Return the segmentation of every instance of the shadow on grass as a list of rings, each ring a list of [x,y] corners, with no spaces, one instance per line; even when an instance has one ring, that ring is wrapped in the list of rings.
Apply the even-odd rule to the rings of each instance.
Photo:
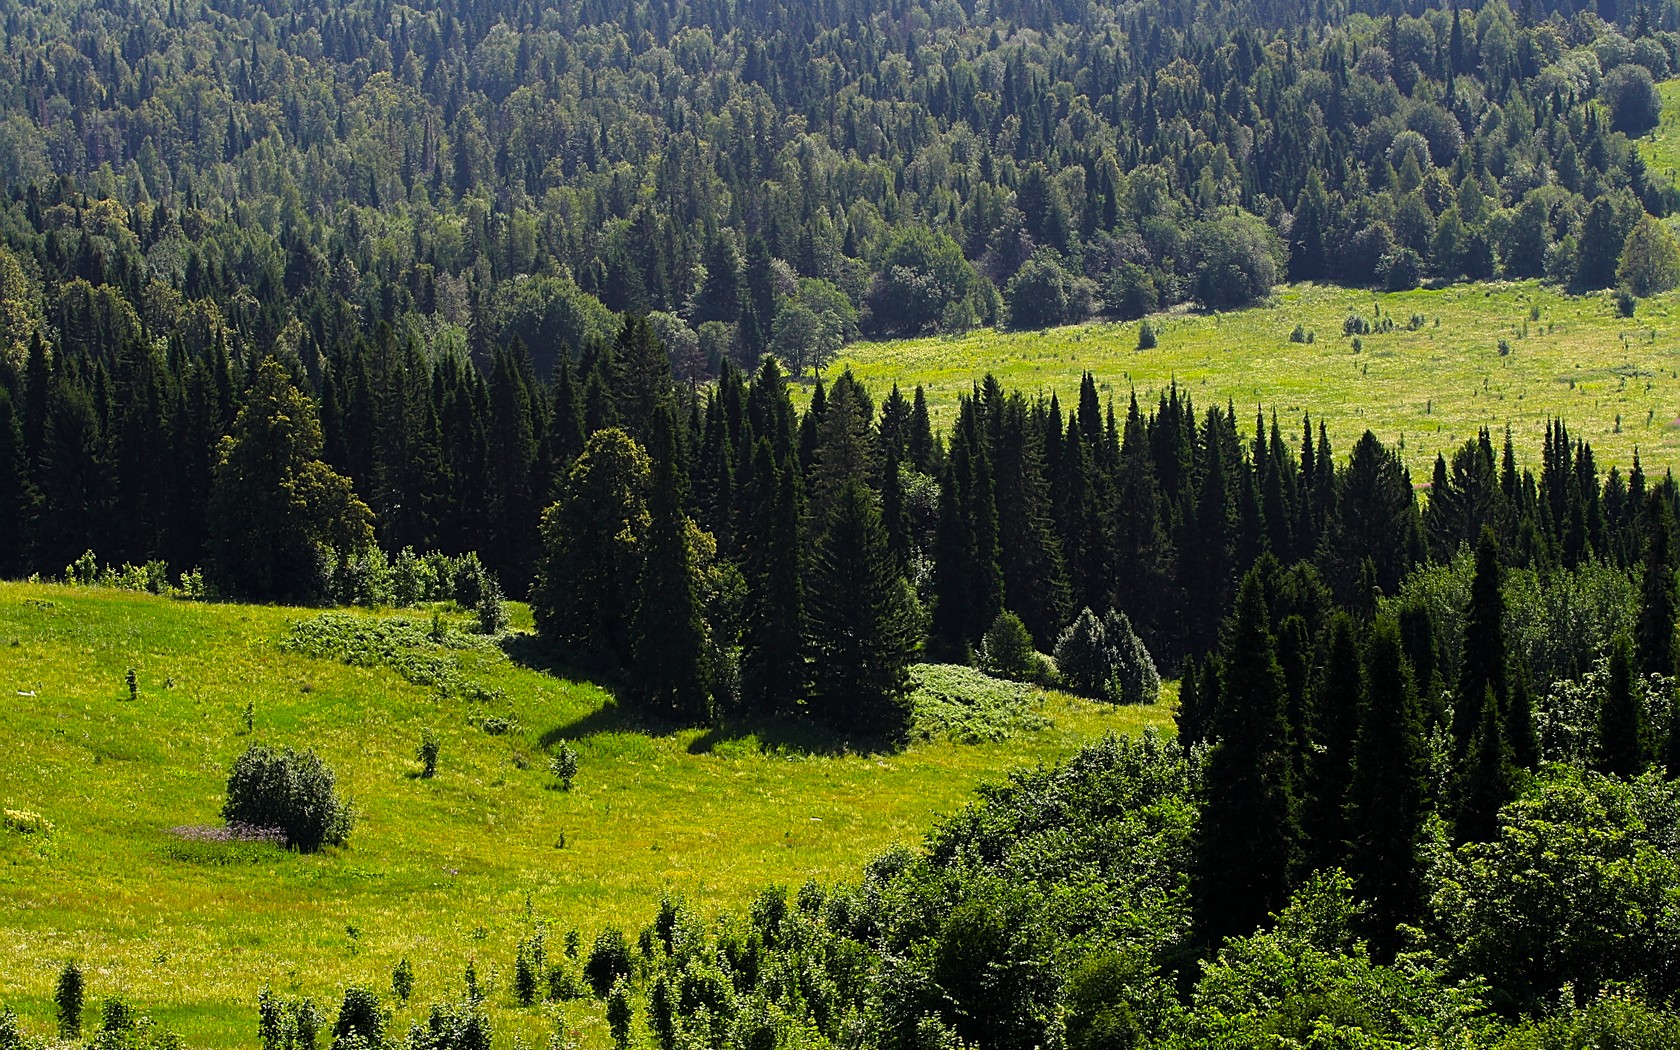
[[[507,634],[498,643],[510,661],[524,668],[564,680],[589,684],[616,695],[622,684],[618,677],[597,663],[582,658],[565,647],[531,633],[520,632]]]

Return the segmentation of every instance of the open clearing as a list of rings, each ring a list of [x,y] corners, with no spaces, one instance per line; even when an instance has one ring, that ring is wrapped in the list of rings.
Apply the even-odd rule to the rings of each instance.
[[[640,727],[617,710],[603,689],[545,672],[544,651],[529,634],[452,651],[458,676],[501,696],[476,702],[412,684],[389,666],[360,667],[282,649],[293,623],[320,615],[314,610],[177,602],[128,592],[0,583],[0,807],[39,812],[56,826],[47,838],[0,832],[0,994],[36,1033],[51,1030],[53,980],[65,959],[79,958],[87,971],[90,1004],[118,990],[193,1046],[252,1045],[259,988],[314,996],[332,1012],[345,985],[362,982],[388,994],[391,969],[405,955],[415,968],[415,999],[394,1018],[398,1033],[431,1002],[459,996],[468,958],[488,982],[497,1038],[542,1047],[555,1029],[544,1008],[517,1009],[508,990],[517,941],[546,919],[553,945],[574,926],[587,946],[606,923],[634,934],[652,918],[662,892],[684,895],[705,914],[740,909],[762,886],[854,878],[865,859],[894,843],[915,843],[937,816],[962,806],[978,783],[1020,765],[1055,760],[1110,728],[1124,733],[1171,721],[1169,704],[1124,710],[1052,694],[1038,709],[1051,725],[998,743],[921,742],[890,756],[825,752],[802,727],[760,727],[756,734]],[[218,824],[228,766],[252,741],[319,749],[359,812],[347,849],[301,857],[264,844],[187,842],[170,828]],[[558,791],[544,749],[569,739],[581,757],[574,790]],[[574,1004],[567,1016],[590,1046],[608,1043],[598,1004]],[[419,780],[415,750],[427,726],[442,740],[438,777]],[[514,719],[518,727],[499,736],[479,728],[488,715]],[[129,702],[126,669],[136,669],[139,701]],[[249,701],[255,730],[243,727]]]
[[[895,381],[906,389],[923,384],[938,427],[951,421],[957,398],[990,371],[1008,389],[1057,394],[1066,408],[1077,396],[1081,375],[1088,370],[1122,413],[1131,390],[1149,407],[1174,380],[1192,395],[1199,409],[1232,403],[1246,432],[1258,407],[1277,412],[1284,432],[1298,445],[1302,411],[1326,422],[1335,448],[1344,455],[1365,428],[1402,449],[1416,481],[1426,481],[1437,450],[1449,452],[1483,427],[1512,429],[1519,460],[1537,466],[1546,419],[1562,416],[1573,436],[1591,441],[1601,468],[1630,465],[1636,448],[1648,472],[1680,466],[1680,292],[1640,302],[1633,318],[1617,317],[1610,294],[1573,297],[1537,282],[1504,282],[1395,293],[1306,285],[1280,287],[1273,304],[1230,313],[1154,315],[1160,345],[1137,351],[1139,322],[1086,324],[1039,332],[978,331],[964,336],[850,345],[832,370],[849,366],[881,398]],[[1358,354],[1342,327],[1349,314],[1394,321],[1393,331],[1362,335]],[[1311,344],[1290,341],[1297,323],[1316,338]]]

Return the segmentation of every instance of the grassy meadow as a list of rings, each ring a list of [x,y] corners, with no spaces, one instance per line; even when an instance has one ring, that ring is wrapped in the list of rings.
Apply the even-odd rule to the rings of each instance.
[[[555,1029],[554,1007],[518,1009],[509,990],[516,942],[545,920],[554,952],[567,928],[580,930],[585,952],[601,926],[615,923],[632,936],[653,917],[661,893],[682,894],[705,914],[740,908],[765,885],[853,878],[864,860],[893,843],[914,843],[938,816],[962,806],[977,784],[1020,765],[1054,760],[1109,729],[1125,732],[1171,721],[1169,704],[1124,710],[1055,695],[1040,699],[1026,729],[999,743],[918,742],[899,754],[836,752],[790,726],[749,733],[640,726],[620,712],[602,687],[567,679],[528,633],[447,652],[453,675],[480,695],[417,686],[388,664],[366,667],[291,651],[282,644],[311,610],[177,602],[130,592],[0,583],[0,807],[38,812],[55,826],[47,836],[0,829],[0,1000],[18,1010],[28,1031],[50,1031],[54,980],[65,959],[79,958],[88,974],[89,1005],[117,991],[194,1046],[253,1045],[259,988],[315,996],[331,1016],[346,984],[366,983],[389,997],[391,968],[406,955],[416,970],[415,998],[393,1020],[399,1033],[433,1001],[458,997],[469,958],[488,985],[499,1045],[543,1046]],[[302,857],[265,844],[192,841],[173,828],[218,825],[228,766],[252,742],[318,748],[353,801],[359,818],[347,847]],[[567,1024],[587,1046],[607,1045],[598,1003],[565,1006]],[[571,792],[558,790],[545,753],[562,740],[577,748],[581,767]],[[420,780],[414,751],[427,727],[442,740],[438,777]],[[479,728],[493,714],[517,724],[502,736]],[[131,703],[125,673],[135,668],[139,698]]]
[[[1212,404],[1234,403],[1243,431],[1250,430],[1257,406],[1276,413],[1291,442],[1298,445],[1302,411],[1326,422],[1337,454],[1345,454],[1364,429],[1402,449],[1416,481],[1426,481],[1437,451],[1450,451],[1483,427],[1512,430],[1520,459],[1537,463],[1546,419],[1562,416],[1575,436],[1592,442],[1601,468],[1629,465],[1637,448],[1647,471],[1680,466],[1680,292],[1641,301],[1633,318],[1619,318],[1610,295],[1569,296],[1538,282],[1502,282],[1388,293],[1307,284],[1281,287],[1270,304],[1230,313],[1172,312],[1150,318],[1160,337],[1156,349],[1137,350],[1139,322],[1086,324],[1038,332],[977,331],[963,336],[856,344],[844,350],[832,371],[849,366],[881,398],[895,381],[905,388],[924,385],[938,426],[950,423],[958,397],[990,371],[1009,389],[1058,394],[1065,407],[1076,398],[1081,376],[1088,369],[1122,413],[1131,390],[1149,404],[1173,381],[1191,394],[1200,411]],[[1362,335],[1359,353],[1343,332],[1344,318],[1354,313],[1376,323],[1380,312],[1395,323],[1392,332]],[[1290,341],[1297,324],[1315,336],[1311,344]]]

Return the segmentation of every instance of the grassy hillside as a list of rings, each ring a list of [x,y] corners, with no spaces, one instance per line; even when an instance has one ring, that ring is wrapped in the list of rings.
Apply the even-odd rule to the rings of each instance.
[[[1650,176],[1657,181],[1680,179],[1680,79],[1671,79],[1658,84],[1662,107],[1658,128],[1640,141],[1640,148]]]
[[[1154,317],[1160,345],[1138,352],[1138,323],[1081,325],[1042,332],[976,332],[966,336],[856,345],[845,350],[835,369],[848,365],[882,396],[892,383],[925,385],[938,422],[949,422],[958,395],[990,371],[1008,388],[1058,393],[1066,406],[1088,369],[1122,412],[1131,389],[1150,402],[1174,379],[1202,406],[1232,401],[1246,430],[1257,405],[1277,410],[1286,433],[1297,442],[1303,409],[1328,423],[1335,448],[1343,454],[1367,427],[1388,443],[1401,443],[1416,480],[1426,480],[1436,452],[1455,447],[1483,426],[1513,429],[1520,457],[1536,459],[1546,419],[1562,415],[1575,435],[1592,441],[1602,467],[1629,463],[1637,447],[1647,468],[1680,467],[1680,292],[1641,302],[1633,319],[1617,317],[1609,294],[1572,298],[1535,282],[1465,285],[1392,294],[1307,285],[1283,287],[1272,305],[1224,314],[1183,313]],[[1361,336],[1362,352],[1341,332],[1350,313],[1376,322],[1379,310],[1395,324],[1393,332]],[[1312,344],[1289,341],[1297,323],[1316,336]],[[1422,326],[1409,331],[1415,313]]]
[[[705,913],[739,907],[766,884],[845,878],[887,844],[915,841],[936,815],[958,808],[978,783],[1014,766],[1055,759],[1110,727],[1124,732],[1167,721],[1168,707],[1120,710],[1058,696],[1044,700],[1027,730],[1002,743],[921,742],[893,756],[826,752],[795,730],[741,734],[639,728],[618,712],[603,689],[545,672],[544,651],[526,634],[498,646],[467,637],[419,655],[446,669],[446,692],[415,685],[391,666],[356,666],[282,647],[310,610],[180,603],[122,592],[0,583],[0,807],[39,812],[56,826],[46,838],[0,830],[0,993],[36,1032],[50,1026],[52,983],[63,960],[78,957],[89,971],[89,1002],[119,990],[195,1046],[251,1045],[255,1037],[255,992],[264,985],[335,1002],[346,983],[366,983],[388,992],[391,967],[406,955],[416,970],[415,1006],[398,1016],[399,1032],[423,1004],[458,994],[468,958],[490,982],[499,1038],[543,1046],[554,1025],[540,1010],[515,1010],[509,987],[516,942],[546,917],[554,944],[569,927],[581,930],[585,949],[603,924],[618,924],[634,937],[665,891],[684,894]],[[319,748],[353,799],[360,818],[346,849],[300,857],[267,845],[191,842],[170,829],[218,823],[227,768],[251,741]],[[582,758],[574,790],[556,790],[544,748],[570,739]],[[442,739],[438,777],[419,780],[414,751],[427,726]],[[584,1004],[568,1008],[588,1043],[605,1042],[604,1024]],[[516,720],[514,732],[494,736],[479,728],[490,715]],[[129,702],[126,669],[136,669],[139,701]]]

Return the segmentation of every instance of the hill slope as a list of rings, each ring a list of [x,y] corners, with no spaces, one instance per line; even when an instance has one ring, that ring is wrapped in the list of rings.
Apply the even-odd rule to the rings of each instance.
[[[587,946],[604,923],[639,930],[664,891],[684,894],[705,913],[743,905],[762,885],[843,878],[887,844],[915,841],[936,815],[959,807],[978,782],[1011,767],[1060,756],[1110,727],[1124,731],[1169,719],[1167,705],[1125,711],[1054,697],[1039,709],[1053,725],[994,744],[919,743],[896,755],[825,753],[795,728],[763,727],[760,736],[636,727],[601,688],[545,673],[542,649],[526,634],[498,646],[450,631],[456,647],[408,648],[408,674],[288,650],[294,624],[322,615],[305,609],[178,603],[139,594],[0,583],[0,747],[13,758],[0,767],[0,806],[39,812],[56,826],[48,838],[0,833],[0,994],[35,1032],[50,1027],[52,982],[62,961],[76,956],[88,971],[90,1003],[119,990],[194,1046],[249,1045],[256,1035],[255,994],[264,985],[335,1004],[347,983],[388,989],[391,967],[405,955],[416,969],[416,1005],[457,994],[468,958],[491,984],[497,1027],[539,1045],[553,1029],[540,1011],[515,1011],[508,990],[516,942],[546,917],[554,939],[575,926]],[[192,841],[171,829],[218,823],[227,768],[250,742],[316,747],[334,768],[360,816],[346,849],[302,857],[265,845]],[[557,791],[543,748],[570,739],[582,758],[574,790]],[[442,740],[437,779],[419,780],[414,751],[426,726]],[[414,685],[415,660],[446,668],[444,690]],[[502,736],[479,728],[495,716],[518,723]],[[130,703],[124,674],[136,669],[139,701]],[[587,1035],[600,1025],[580,1012]]]

